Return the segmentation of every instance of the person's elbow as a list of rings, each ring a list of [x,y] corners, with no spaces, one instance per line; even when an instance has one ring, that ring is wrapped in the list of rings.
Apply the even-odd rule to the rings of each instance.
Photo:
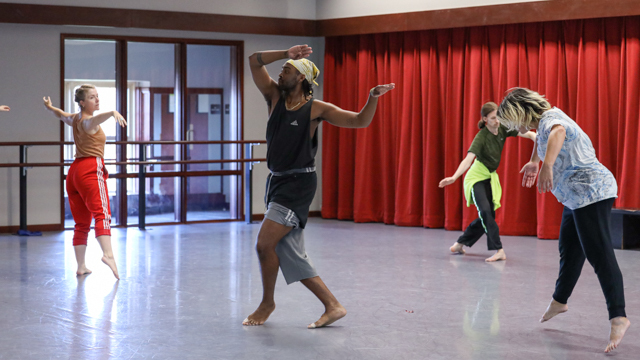
[[[352,120],[355,128],[366,128],[370,125],[371,125],[373,119],[366,119],[361,116],[358,115]]]

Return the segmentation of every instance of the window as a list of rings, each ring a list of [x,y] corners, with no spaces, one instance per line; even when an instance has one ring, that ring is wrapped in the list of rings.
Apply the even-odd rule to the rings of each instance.
[[[233,141],[242,139],[241,100],[238,84],[242,66],[241,60],[242,42],[225,42],[173,39],[131,38],[122,37],[106,38],[94,36],[63,35],[64,46],[63,85],[65,111],[77,113],[79,109],[74,101],[75,90],[81,85],[88,83],[97,86],[101,105],[98,113],[116,110],[125,116],[129,126],[121,128],[111,119],[101,125],[109,142],[118,141],[136,142],[161,141]],[[238,220],[242,218],[242,167],[236,163],[200,163],[196,164],[160,164],[147,166],[145,180],[146,223],[161,223],[205,221]],[[243,153],[240,144],[108,144],[105,148],[105,163],[139,161],[141,145],[144,149],[147,161],[222,160],[240,159]],[[113,225],[138,225],[140,196],[139,192],[138,165],[108,165],[109,178],[107,182]],[[67,228],[74,225],[65,191],[64,221]],[[74,160],[75,146],[66,146],[62,158],[68,162]],[[73,141],[72,128],[63,125],[63,141]]]

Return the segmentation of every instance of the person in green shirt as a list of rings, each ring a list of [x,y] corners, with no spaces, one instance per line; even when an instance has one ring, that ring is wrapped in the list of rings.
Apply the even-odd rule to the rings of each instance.
[[[518,136],[530,139],[535,143],[536,135],[532,130],[522,134],[516,130],[509,131],[505,126],[501,125],[497,115],[498,106],[493,102],[486,102],[481,109],[481,119],[478,124],[480,130],[475,137],[464,160],[460,164],[453,176],[445,178],[438,183],[440,188],[450,185],[469,169],[464,179],[463,187],[468,207],[473,202],[478,210],[479,218],[473,221],[465,230],[463,234],[449,250],[454,253],[465,254],[464,246],[472,247],[486,232],[487,236],[488,250],[497,252],[484,261],[493,262],[507,259],[500,240],[499,229],[495,219],[495,212],[500,206],[502,192],[498,176],[496,172],[500,162],[502,152],[506,138]]]

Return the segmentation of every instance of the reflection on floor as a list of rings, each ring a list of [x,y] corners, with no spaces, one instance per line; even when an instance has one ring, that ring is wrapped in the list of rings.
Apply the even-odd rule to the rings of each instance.
[[[187,211],[187,221],[223,220],[230,219],[232,215],[229,211]],[[147,215],[145,219],[146,224],[178,222],[174,213],[163,213],[159,214]],[[138,225],[139,221],[139,217],[137,215],[133,216],[128,216],[128,224]],[[73,219],[65,219],[65,228],[73,230],[75,223]],[[115,219],[113,219],[112,224],[116,225]]]
[[[0,236],[0,358],[11,359],[388,359],[602,359],[609,329],[605,301],[592,268],[588,263],[569,303],[571,310],[544,324],[537,323],[552,294],[558,266],[557,242],[525,237],[503,237],[508,261],[488,265],[483,259],[489,255],[483,239],[464,256],[449,255],[448,249],[460,232],[311,219],[306,232],[307,249],[325,282],[350,313],[328,329],[307,330],[305,325],[316,320],[324,308],[300,283],[287,286],[280,275],[276,291],[277,309],[264,327],[241,327],[241,321],[258,305],[261,295],[260,271],[253,247],[259,224],[232,223],[157,226],[143,232],[133,228],[113,230],[114,247],[122,280],[117,282],[100,260],[99,246],[93,239],[88,246],[87,262],[94,274],[76,278],[71,231],[46,234],[42,237]],[[640,251],[616,251],[625,281],[627,310],[633,324],[616,354],[616,359],[637,359],[640,352]]]

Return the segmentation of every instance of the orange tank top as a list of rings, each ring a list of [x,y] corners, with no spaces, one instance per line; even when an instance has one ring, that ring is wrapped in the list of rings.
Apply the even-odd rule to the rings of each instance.
[[[88,134],[84,129],[81,123],[82,121],[82,115],[78,114],[74,119],[73,124],[73,135],[76,147],[76,151],[75,158],[90,157],[97,157],[104,158],[104,150],[106,142],[106,135],[102,129],[98,124],[98,131],[94,134]]]

